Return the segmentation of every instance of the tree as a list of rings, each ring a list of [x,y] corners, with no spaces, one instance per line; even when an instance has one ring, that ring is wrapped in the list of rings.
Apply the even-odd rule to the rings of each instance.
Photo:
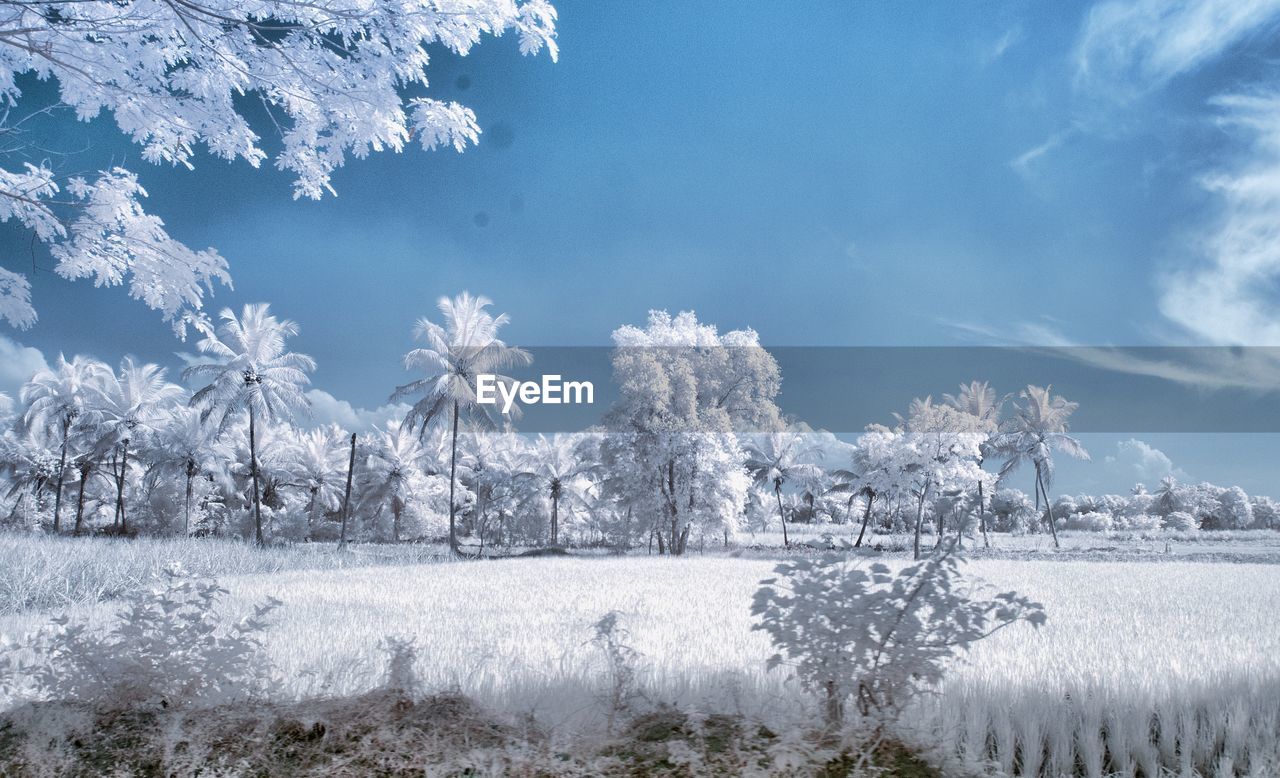
[[[821,451],[807,443],[803,435],[791,432],[765,434],[749,437],[746,447],[747,457],[745,466],[752,475],[756,485],[771,489],[778,506],[785,546],[789,546],[782,496],[782,486],[789,481],[813,478],[822,474],[821,468],[806,459],[821,458]]]
[[[186,394],[182,388],[165,380],[166,370],[154,364],[138,364],[130,357],[124,357],[118,373],[104,372],[96,387],[98,428],[100,433],[98,448],[113,450],[113,474],[117,491],[114,524],[121,532],[127,532],[125,505],[125,490],[128,473],[130,443],[141,437],[154,433],[164,417]]]
[[[529,455],[533,468],[516,473],[517,477],[533,478],[542,483],[544,490],[540,493],[550,500],[549,530],[551,546],[559,546],[559,511],[562,500],[571,505],[585,506],[586,495],[592,484],[590,479],[599,469],[598,463],[583,460],[578,454],[577,448],[580,441],[577,436],[557,434],[550,438],[540,435]]]
[[[980,445],[978,463],[980,467],[992,452],[993,437],[998,433],[1004,406],[1009,397],[998,398],[994,389],[986,381],[980,382],[975,380],[967,384],[962,384],[957,395],[943,394],[944,402],[956,409],[969,414],[977,421],[979,430],[988,436]],[[980,530],[983,536],[984,546],[989,546],[986,518],[986,502],[984,484],[979,480],[977,498]]]
[[[403,426],[390,421],[371,445],[366,470],[368,486],[362,497],[372,508],[375,513],[387,507],[392,513],[392,541],[398,543],[400,539],[403,513],[422,486],[424,475],[420,466],[424,451],[419,436]]]
[[[147,478],[154,483],[163,478],[182,478],[184,488],[183,535],[190,535],[195,479],[203,473],[214,475],[214,470],[222,471],[225,466],[215,466],[229,458],[229,453],[218,439],[216,426],[206,423],[198,410],[187,407],[178,407],[170,410],[147,451],[148,465]]]
[[[612,496],[642,516],[652,516],[660,551],[682,554],[692,526],[721,531],[737,528],[749,484],[735,431],[780,431],[780,415],[774,400],[781,384],[777,361],[760,345],[758,335],[750,329],[719,334],[714,326],[700,323],[692,311],[673,316],[664,311],[651,311],[645,329],[626,325],[614,332],[613,372],[621,397],[605,418],[609,433],[601,449],[614,491]]]
[[[1049,524],[1056,548],[1060,548],[1048,490],[1052,485],[1055,468],[1053,454],[1055,450],[1076,458],[1089,460],[1088,453],[1078,440],[1066,434],[1070,415],[1078,408],[1078,404],[1051,394],[1052,386],[1042,387],[1030,385],[1020,393],[1021,403],[1015,404],[1015,413],[1005,424],[994,445],[994,449],[1007,459],[999,472],[1002,480],[1026,462],[1034,466],[1037,496],[1043,496]]]
[[[331,511],[337,509],[341,503],[347,459],[345,432],[335,425],[298,433],[293,459],[290,465],[292,481],[306,491],[308,498],[306,511],[307,517],[307,536],[309,540],[317,523],[318,514],[322,510]]]
[[[298,333],[295,322],[278,319],[269,313],[269,305],[264,304],[245,304],[239,317],[229,308],[220,312],[222,323],[217,330],[201,325],[205,337],[196,344],[201,352],[212,357],[215,361],[193,365],[184,370],[184,379],[207,378],[211,381],[192,396],[190,405],[200,409],[204,420],[213,421],[223,430],[241,411],[248,411],[248,433],[256,544],[265,545],[262,526],[256,434],[256,419],[290,418],[295,411],[308,405],[302,387],[309,382],[308,373],[316,368],[310,356],[286,351],[285,339]]]
[[[11,108],[22,103],[18,75],[28,73],[57,83],[59,101],[83,121],[110,111],[119,129],[141,147],[145,161],[190,166],[200,143],[214,156],[258,166],[268,158],[259,132],[266,126],[279,135],[274,165],[295,175],[294,196],[316,199],[331,188],[330,176],[350,154],[361,159],[371,151],[402,150],[412,138],[428,149],[448,144],[459,151],[479,139],[476,115],[466,106],[425,96],[430,45],[465,54],[484,36],[514,32],[525,55],[547,48],[555,59],[555,9],[545,0],[446,0],[320,0],[303,3],[275,0],[247,4],[226,0],[184,0],[178,3],[85,1],[9,4],[0,13],[0,94],[8,107],[0,130],[16,129],[25,118]],[[161,220],[143,210],[139,199],[147,195],[133,172],[117,166],[90,178],[67,177],[44,162],[32,165],[20,148],[10,152],[13,164],[0,171],[0,221],[16,219],[52,251],[57,273],[69,279],[92,277],[99,286],[129,283],[131,295],[157,310],[181,333],[199,312],[205,290],[215,282],[229,282],[225,261],[213,250],[193,251],[168,235]],[[0,317],[21,328],[36,321],[26,277],[0,267]],[[269,119],[256,128],[247,119],[245,95],[263,106]]]
[[[414,329],[414,335],[426,343],[427,347],[413,349],[404,356],[405,369],[424,371],[425,376],[397,388],[390,398],[393,402],[421,394],[406,416],[403,423],[410,428],[417,427],[422,432],[451,414],[449,541],[452,553],[458,554],[455,489],[457,478],[457,444],[460,420],[464,417],[472,424],[488,428],[495,424],[489,414],[495,406],[482,405],[477,401],[476,380],[479,375],[495,375],[498,383],[509,386],[512,380],[498,372],[519,365],[528,365],[533,359],[527,351],[508,345],[498,338],[498,332],[509,320],[505,314],[494,316],[487,311],[492,301],[482,296],[473,296],[466,291],[453,298],[441,297],[436,304],[446,323],[443,327],[425,318],[420,319]]]
[[[20,390],[20,400],[26,407],[22,417],[23,424],[30,428],[57,430],[60,451],[58,466],[54,476],[54,533],[60,531],[60,510],[68,456],[68,449],[73,426],[88,409],[96,386],[110,371],[105,364],[95,360],[77,356],[68,362],[60,353],[55,368],[38,371]]]

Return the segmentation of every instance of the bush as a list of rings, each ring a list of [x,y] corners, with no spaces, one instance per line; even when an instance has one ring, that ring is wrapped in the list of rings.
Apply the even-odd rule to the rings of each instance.
[[[1117,529],[1139,532],[1147,532],[1161,529],[1164,525],[1164,521],[1159,515],[1143,514],[1137,514],[1129,516],[1124,516],[1117,519],[1116,524]]]
[[[1168,530],[1183,531],[1189,531],[1199,529],[1199,523],[1195,517],[1189,513],[1181,511],[1175,511],[1166,516],[1163,522],[1163,528]]]
[[[753,628],[767,632],[779,651],[769,661],[770,669],[785,664],[792,665],[804,689],[823,697],[828,724],[840,724],[847,701],[852,697],[861,714],[894,717],[917,691],[937,685],[949,661],[973,643],[1019,620],[1038,628],[1046,621],[1042,605],[1009,591],[985,600],[971,599],[952,546],[930,558],[893,573],[886,565],[877,563],[864,570],[856,567],[841,553],[784,562],[775,568],[778,577],[763,580],[754,598],[752,613],[760,619]]]
[[[1115,526],[1115,521],[1111,513],[1092,511],[1091,512],[1072,514],[1060,522],[1059,528],[1064,529],[1097,532],[1111,531]]]
[[[255,608],[253,614],[233,625],[225,627],[218,611],[219,599],[228,592],[213,580],[193,578],[176,565],[165,570],[162,587],[130,596],[114,624],[100,633],[65,616],[55,617],[50,625],[34,635],[23,650],[6,645],[0,655],[0,687],[9,692],[121,710],[145,706],[181,707],[196,703],[217,703],[262,696],[275,686],[272,668],[263,651],[259,635],[267,627],[267,616],[281,603],[271,598]]]

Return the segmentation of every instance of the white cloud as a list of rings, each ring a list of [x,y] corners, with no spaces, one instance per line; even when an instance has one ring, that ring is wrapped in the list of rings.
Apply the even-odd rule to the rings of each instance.
[[[1016,172],[1025,177],[1032,173],[1036,163],[1051,152],[1063,145],[1077,133],[1077,129],[1074,125],[1054,133],[1043,142],[1012,159],[1009,164]]]
[[[1105,464],[1120,474],[1132,477],[1138,481],[1149,483],[1157,482],[1166,476],[1172,476],[1180,480],[1188,480],[1187,474],[1179,468],[1175,467],[1170,458],[1162,451],[1136,438],[1133,438],[1116,443],[1116,454],[1105,456]]]
[[[984,60],[988,63],[998,60],[1010,49],[1022,41],[1024,37],[1023,25],[1019,24],[1010,28],[993,44],[984,52]]]
[[[1224,214],[1198,241],[1202,260],[1194,267],[1167,273],[1160,280],[1160,310],[1166,317],[1202,340],[1219,344],[1280,346],[1280,310],[1273,289],[1280,276],[1280,231],[1277,227],[1277,215],[1280,211],[1280,94],[1221,97],[1214,102],[1224,110],[1223,125],[1249,134],[1249,158],[1234,171],[1205,178],[1205,186],[1220,197]]]
[[[1248,37],[1273,24],[1280,15],[1280,0],[1140,0],[1133,2],[1109,1],[1094,6],[1087,16],[1075,50],[1077,84],[1122,100],[1158,88],[1173,78],[1206,63]]]
[[[5,336],[0,334],[0,392],[6,393],[16,400],[19,388],[35,373],[49,366],[42,352],[35,348],[24,346]]]
[[[334,423],[346,430],[360,432],[382,427],[390,420],[401,420],[405,415],[411,406],[403,403],[386,404],[373,409],[357,408],[347,401],[338,399],[329,393],[319,389],[312,389],[305,393],[311,404],[311,419],[299,418],[300,422],[314,426],[320,426]]]

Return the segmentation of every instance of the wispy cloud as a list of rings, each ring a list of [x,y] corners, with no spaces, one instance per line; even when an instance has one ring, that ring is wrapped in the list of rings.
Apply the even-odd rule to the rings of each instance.
[[[1031,174],[1036,163],[1051,152],[1062,146],[1078,131],[1074,125],[1065,129],[1057,131],[1051,135],[1043,142],[1027,150],[1010,161],[1011,167],[1025,177]]]
[[[1275,348],[1171,347],[1127,347],[1082,344],[1064,335],[1056,321],[1046,320],[1017,322],[1002,326],[976,322],[940,321],[969,341],[989,346],[1003,346],[1049,355],[1097,369],[1131,375],[1158,378],[1202,390],[1241,389],[1262,393],[1280,391],[1280,349]]]
[[[992,44],[984,51],[983,56],[984,61],[989,64],[1003,57],[1005,53],[1022,41],[1025,36],[1024,30],[1021,24],[1017,24],[1007,30]]]
[[[1088,14],[1075,48],[1076,81],[1078,85],[1123,99],[1161,87],[1172,78],[1192,70],[1217,57],[1239,42],[1275,24],[1280,15],[1280,0],[1140,0],[1134,3],[1112,0],[1095,5]]]
[[[48,363],[44,355],[40,350],[23,345],[0,333],[0,392],[6,393],[12,398],[16,398],[19,388],[37,372],[48,367]]]
[[[1222,109],[1222,124],[1246,135],[1246,159],[1234,170],[1205,177],[1204,185],[1221,199],[1222,217],[1200,238],[1198,265],[1167,273],[1160,280],[1160,311],[1195,337],[1214,343],[1280,346],[1280,309],[1273,288],[1280,277],[1280,103],[1280,94],[1221,97],[1214,102]]]

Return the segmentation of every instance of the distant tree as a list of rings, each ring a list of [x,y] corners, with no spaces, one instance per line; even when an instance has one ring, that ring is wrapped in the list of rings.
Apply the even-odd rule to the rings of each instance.
[[[1078,404],[1050,394],[1052,387],[1039,387],[1030,384],[1020,393],[1021,403],[1016,404],[1014,414],[1004,425],[993,448],[1007,460],[999,473],[1002,481],[1026,462],[1034,466],[1037,495],[1043,497],[1048,515],[1047,519],[1056,548],[1060,547],[1048,490],[1052,485],[1055,470],[1053,452],[1058,451],[1079,459],[1089,459],[1088,453],[1078,440],[1066,434],[1070,415],[1078,408]]]
[[[424,452],[419,436],[404,426],[391,422],[373,438],[364,472],[368,483],[362,498],[375,515],[384,509],[390,510],[392,518],[391,538],[393,542],[400,542],[404,512],[423,485],[424,474],[420,465]]]
[[[734,432],[773,432],[783,428],[775,399],[780,387],[779,367],[751,329],[719,333],[714,326],[699,322],[693,311],[672,316],[664,311],[651,311],[644,328],[626,325],[614,331],[613,374],[621,397],[605,418],[609,433],[601,449],[616,500],[653,519],[651,530],[661,552],[682,554],[692,529],[721,533],[735,529],[741,519],[749,483],[744,467],[745,458]]]
[[[217,330],[202,326],[205,337],[196,344],[201,352],[212,357],[214,361],[192,365],[184,371],[184,379],[210,379],[209,383],[192,396],[191,405],[201,410],[202,418],[224,429],[240,412],[247,412],[249,448],[256,544],[265,545],[262,524],[256,420],[288,419],[299,409],[307,407],[308,403],[302,388],[309,382],[308,373],[315,369],[315,362],[308,356],[286,350],[285,339],[298,333],[297,324],[271,316],[268,304],[246,304],[238,317],[230,308],[220,312],[222,323]]]
[[[778,507],[785,545],[789,546],[785,513],[783,509],[782,487],[789,481],[820,477],[823,470],[811,460],[822,458],[822,452],[808,443],[804,435],[792,432],[778,432],[747,437],[746,451],[748,456],[745,464],[756,485],[772,491]]]
[[[225,481],[225,463],[231,455],[218,439],[217,427],[202,420],[200,412],[188,407],[170,409],[147,451],[147,479],[153,483],[166,478],[182,478],[184,498],[183,535],[190,535],[192,528],[192,507],[196,479],[203,474],[213,478],[222,475]]]
[[[453,298],[441,297],[436,304],[445,322],[443,327],[422,317],[415,326],[414,335],[426,343],[427,347],[412,349],[404,357],[405,369],[424,371],[424,377],[398,387],[390,398],[395,401],[420,395],[405,417],[404,425],[422,431],[451,416],[449,536],[450,549],[455,555],[459,551],[456,526],[457,445],[460,421],[465,417],[472,425],[490,428],[495,424],[490,414],[495,407],[478,403],[476,383],[478,375],[494,375],[499,383],[509,386],[512,380],[499,372],[514,366],[530,364],[532,356],[522,349],[508,345],[498,338],[498,332],[509,320],[506,314],[492,315],[486,310],[493,302],[482,296],[473,296],[465,292]]]
[[[103,362],[78,356],[69,361],[60,354],[54,368],[39,371],[21,388],[19,398],[25,406],[21,422],[29,428],[56,430],[59,448],[59,461],[54,477],[54,510],[53,529],[55,533],[60,531],[61,500],[67,467],[68,449],[75,424],[90,407],[97,387],[110,370]]]
[[[166,370],[154,364],[138,364],[130,357],[124,357],[117,373],[104,372],[96,388],[97,427],[99,432],[99,450],[112,450],[113,476],[117,490],[113,526],[127,533],[125,494],[128,475],[130,444],[155,433],[165,417],[185,396],[185,390],[165,380]]]
[[[225,260],[213,250],[193,251],[169,235],[160,219],[144,211],[140,201],[147,194],[134,173],[119,166],[84,177],[53,168],[47,159],[67,156],[24,142],[23,123],[50,107],[30,104],[19,77],[27,73],[58,85],[58,104],[83,121],[107,111],[148,162],[191,166],[201,144],[212,156],[258,166],[269,157],[263,146],[276,148],[274,165],[295,175],[294,196],[316,199],[332,189],[330,177],[350,155],[361,159],[373,151],[401,151],[412,139],[429,149],[448,145],[459,151],[480,138],[477,117],[466,106],[426,96],[428,62],[437,47],[463,56],[484,36],[515,32],[522,53],[533,54],[546,47],[555,59],[555,9],[545,0],[368,0],[262,1],[188,0],[173,3],[79,0],[75,2],[11,3],[0,9],[0,96],[7,107],[0,120],[8,163],[0,172],[0,221],[15,220],[50,248],[56,273],[70,279],[93,277],[97,286],[129,284],[131,295],[164,314],[180,333],[199,311],[205,291],[216,282],[229,282]],[[36,321],[26,276],[0,268],[0,318],[26,328]],[[267,118],[252,126],[245,107],[260,103]],[[263,143],[264,128],[276,138]]]
[[[975,380],[967,384],[962,384],[957,395],[943,394],[944,402],[956,409],[969,414],[978,422],[977,429],[987,436],[980,445],[978,463],[980,468],[987,457],[991,455],[995,436],[998,433],[1004,406],[1009,397],[998,397],[994,389],[985,381],[981,382]],[[989,546],[986,522],[986,497],[984,483],[980,480],[977,485],[977,504],[979,515],[979,524],[985,546]]]
[[[306,510],[308,540],[312,536],[321,512],[336,510],[340,505],[347,467],[348,455],[346,433],[335,425],[298,433],[290,467],[292,482],[306,491],[308,498]]]
[[[578,436],[557,434],[550,438],[540,435],[528,457],[532,469],[519,471],[515,476],[536,479],[542,486],[541,495],[547,498],[550,504],[549,528],[551,546],[558,546],[560,541],[559,526],[560,505],[563,501],[571,506],[586,507],[588,491],[594,486],[591,480],[600,470],[600,464],[579,456],[578,449],[581,440]]]

